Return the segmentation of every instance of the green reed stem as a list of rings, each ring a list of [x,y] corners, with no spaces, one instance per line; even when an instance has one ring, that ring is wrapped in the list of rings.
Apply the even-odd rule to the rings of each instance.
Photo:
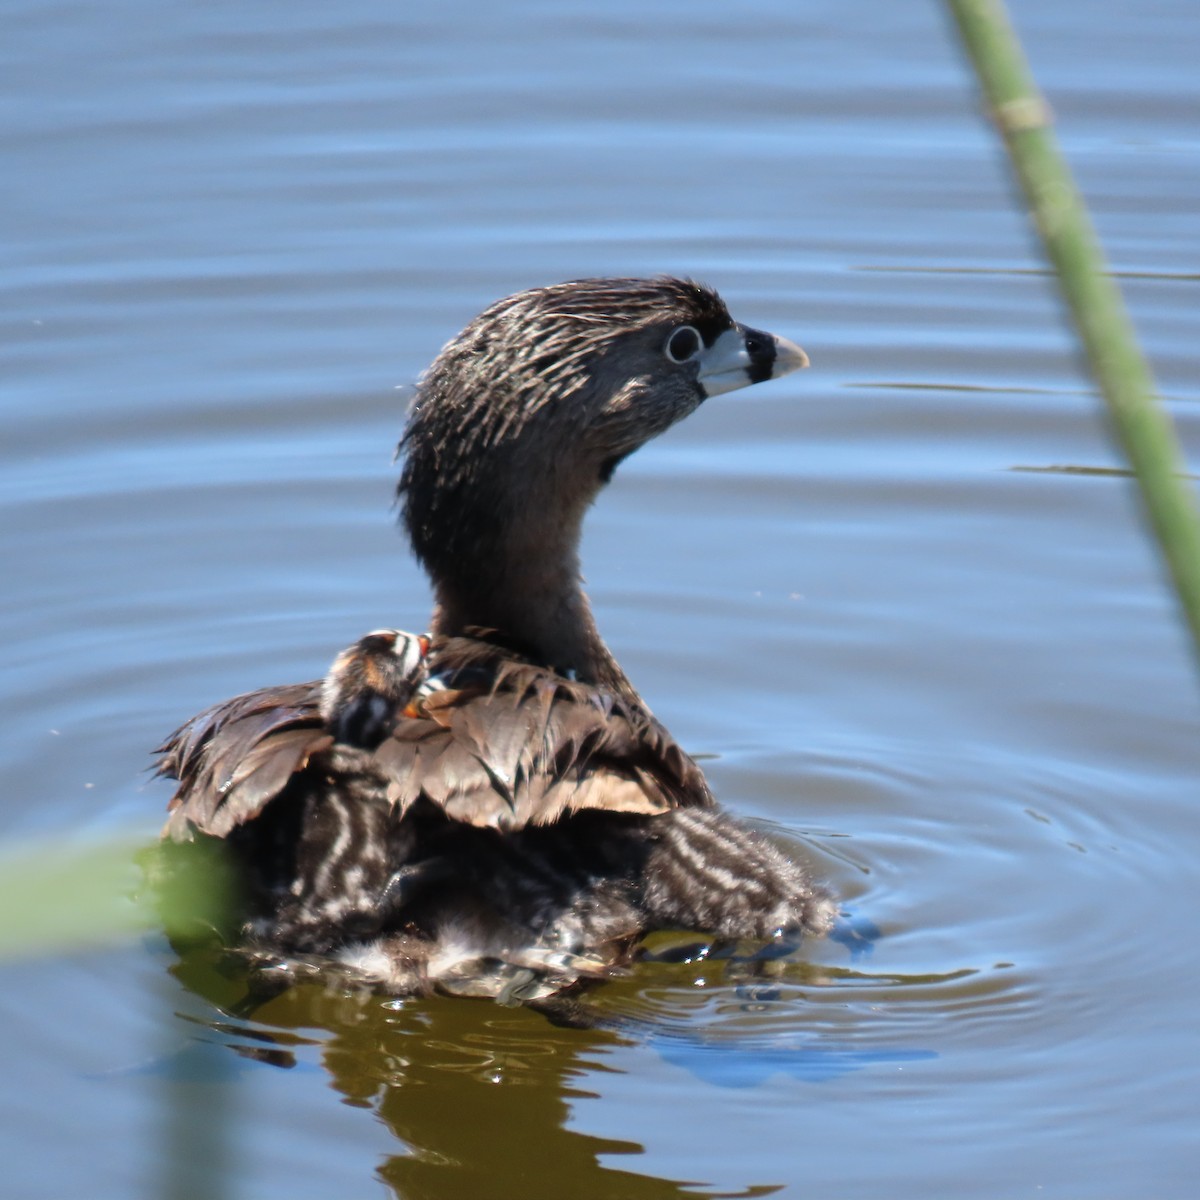
[[[1154,397],[1154,384],[1117,286],[1108,272],[1086,209],[1052,133],[1050,111],[1036,85],[1002,0],[947,0],[991,113],[1005,140],[1009,156],[1081,340],[1091,372],[1104,396],[1115,433],[1134,471],[1149,522],[1163,552],[1192,635],[1194,652],[1200,657],[1200,518],[1184,478],[1184,460],[1171,420]]]
[[[28,957],[85,950],[107,943],[127,940],[155,928],[164,928],[169,935],[186,939],[224,926],[234,890],[221,843],[213,847],[147,846],[141,836],[118,836],[107,839],[63,844],[63,840],[0,844],[0,963]],[[169,852],[172,861],[161,866]]]

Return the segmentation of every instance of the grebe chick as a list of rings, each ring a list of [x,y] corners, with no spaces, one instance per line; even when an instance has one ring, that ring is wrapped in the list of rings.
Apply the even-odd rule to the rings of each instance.
[[[370,750],[375,748],[392,730],[414,694],[426,678],[425,665],[430,643],[429,637],[389,629],[373,631],[337,656],[321,688],[320,714],[328,730],[337,742]]]
[[[623,963],[637,940],[655,929],[682,929],[736,939],[829,930],[836,906],[791,858],[717,808],[700,769],[649,711],[598,633],[580,578],[578,547],[584,513],[622,459],[714,395],[778,377],[808,363],[802,350],[781,338],[736,324],[715,291],[686,280],[598,279],[534,289],[493,304],[445,347],[419,383],[404,437],[400,497],[411,544],[434,584],[435,604],[428,640],[387,630],[368,635],[338,658],[325,681],[255,692],[210,708],[178,729],[160,750],[159,771],[180,780],[165,833],[173,841],[218,837],[229,844],[246,891],[241,938],[248,949],[327,956],[393,993],[447,991],[516,1001],[546,997]]]

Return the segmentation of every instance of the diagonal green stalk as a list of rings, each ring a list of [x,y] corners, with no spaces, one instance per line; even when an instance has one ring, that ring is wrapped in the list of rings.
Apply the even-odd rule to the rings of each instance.
[[[1108,272],[1086,209],[1053,135],[1050,110],[1037,88],[1002,0],[947,0],[994,120],[1004,137],[1009,156],[1085,350],[1088,365],[1106,401],[1113,428],[1136,477],[1147,518],[1161,548],[1192,635],[1194,651],[1200,659],[1200,518],[1184,478],[1184,460],[1170,419],[1154,396],[1154,384],[1117,286]]]

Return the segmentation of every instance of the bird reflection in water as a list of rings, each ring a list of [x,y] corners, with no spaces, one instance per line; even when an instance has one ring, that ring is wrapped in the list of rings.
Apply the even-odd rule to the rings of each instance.
[[[557,1025],[525,1006],[508,1008],[438,997],[388,999],[368,990],[333,987],[319,975],[272,992],[265,976],[248,975],[242,962],[213,947],[186,952],[171,972],[202,1004],[191,1001],[192,1020],[205,1027],[191,1053],[242,1056],[242,1072],[285,1067],[306,1071],[319,1064],[346,1103],[375,1112],[398,1141],[397,1151],[373,1168],[398,1197],[526,1197],[533,1176],[541,1194],[647,1198],[767,1195],[778,1189],[768,1180],[749,1180],[737,1191],[710,1191],[704,1179],[668,1180],[613,1164],[623,1158],[631,1169],[646,1148],[638,1142],[596,1137],[586,1132],[587,1099],[601,1093],[621,1048],[640,1048],[690,1072],[702,1086],[751,1088],[778,1074],[816,1084],[876,1062],[912,1061],[929,1053],[834,1045],[805,1033],[805,1013],[794,987],[830,983],[819,966],[791,961],[760,972],[748,956],[708,954],[694,941],[667,941],[640,977],[617,981],[587,1000],[604,999],[569,1025]],[[712,1011],[729,1008],[747,1023],[741,1034],[712,1030]],[[772,979],[791,990],[783,1000],[760,998],[756,988],[773,986]],[[697,988],[702,975],[713,982]]]

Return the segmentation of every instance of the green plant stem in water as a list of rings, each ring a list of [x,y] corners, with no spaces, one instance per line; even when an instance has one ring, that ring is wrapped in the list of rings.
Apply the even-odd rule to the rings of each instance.
[[[1191,631],[1195,654],[1200,661],[1200,517],[1184,479],[1185,464],[1171,421],[1154,397],[1154,384],[1117,286],[1108,272],[1085,207],[1052,133],[1050,111],[1032,76],[1001,0],[948,0],[950,8],[992,114],[1003,135],[1015,171],[1082,342],[1089,367],[1105,399],[1114,429],[1136,476],[1150,525],[1161,547]]]
[[[149,846],[140,838],[130,837],[72,844],[59,841],[0,844],[0,962],[26,957],[89,949],[108,942],[124,940],[157,927],[184,938],[222,926],[233,890],[221,845],[192,847]]]
[[[129,937],[149,927],[154,915],[130,898],[140,880],[133,858],[140,845],[132,840],[107,842],[80,844],[42,843],[8,844],[0,849],[0,961],[36,954],[67,952]]]

